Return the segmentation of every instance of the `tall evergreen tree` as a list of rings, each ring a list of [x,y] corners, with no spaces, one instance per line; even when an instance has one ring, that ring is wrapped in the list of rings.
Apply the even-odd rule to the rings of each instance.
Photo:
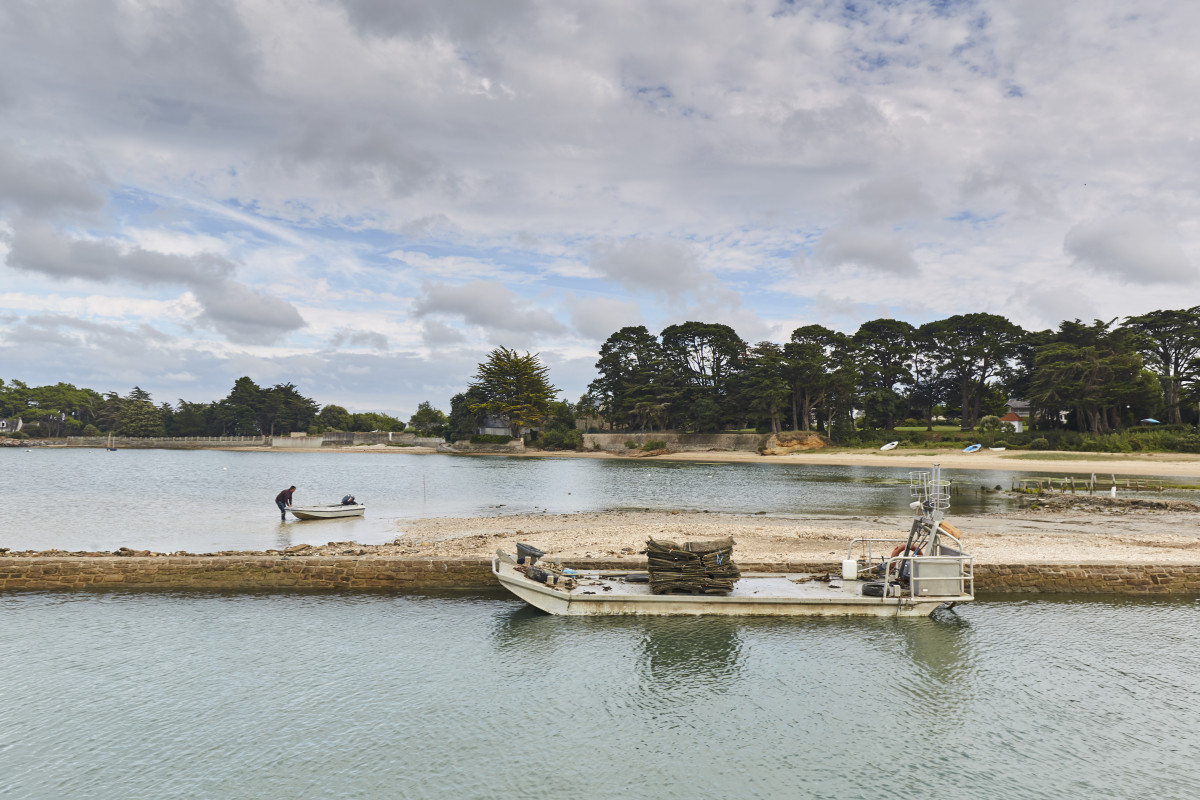
[[[938,361],[938,371],[956,383],[961,401],[963,427],[972,427],[979,417],[988,384],[1009,372],[1025,334],[1021,328],[1004,317],[987,313],[973,313],[955,316],[922,325],[921,332],[932,343],[932,350]]]
[[[514,438],[520,437],[522,428],[540,426],[558,390],[549,383],[548,368],[542,364],[537,354],[519,354],[515,351],[500,346],[491,352],[486,361],[479,365],[472,387],[483,400],[472,407],[472,411],[483,412],[506,421]]]
[[[1166,422],[1181,424],[1180,396],[1185,383],[1195,380],[1200,371],[1200,305],[1188,309],[1155,311],[1126,319],[1124,327],[1136,334],[1132,342],[1145,361],[1157,374],[1162,386],[1166,409]]]

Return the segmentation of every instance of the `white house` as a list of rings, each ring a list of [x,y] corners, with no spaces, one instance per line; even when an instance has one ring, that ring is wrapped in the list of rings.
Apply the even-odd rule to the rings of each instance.
[[[1000,419],[1001,423],[1007,423],[1013,425],[1014,432],[1019,433],[1023,432],[1023,422],[1021,417],[1014,411],[1011,411]]]

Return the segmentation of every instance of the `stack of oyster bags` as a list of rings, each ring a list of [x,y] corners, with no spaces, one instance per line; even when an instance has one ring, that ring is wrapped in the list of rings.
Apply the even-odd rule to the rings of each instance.
[[[659,541],[648,539],[646,551],[648,561],[649,585],[654,595],[675,592],[713,594],[727,594],[741,574],[732,560],[733,538],[724,538],[719,540],[686,542],[682,544],[666,540]]]

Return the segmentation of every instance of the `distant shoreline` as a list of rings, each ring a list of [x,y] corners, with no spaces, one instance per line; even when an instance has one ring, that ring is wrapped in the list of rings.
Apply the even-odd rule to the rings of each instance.
[[[470,455],[517,458],[570,458],[796,465],[883,467],[917,469],[927,469],[935,463],[947,469],[1019,472],[1049,475],[1123,475],[1200,478],[1200,455],[1168,453],[1126,454],[1082,453],[1054,451],[1014,451],[1001,453],[984,451],[969,454],[958,451],[935,450],[893,451],[825,449],[799,451],[788,455],[767,456],[745,451],[713,451],[665,453],[660,455],[628,455],[607,451],[549,451],[531,450],[521,453],[446,454],[427,447],[397,447],[385,445],[360,445],[345,447],[296,448],[279,449],[238,447],[195,448],[231,451],[373,453],[388,452],[427,455]]]
[[[1200,478],[1200,455],[1169,453],[1120,454],[1014,450],[1005,452],[983,451],[968,454],[957,450],[894,450],[883,452],[873,449],[818,449],[797,451],[787,455],[761,455],[755,452],[721,450],[669,452],[654,455],[600,451],[552,451],[530,450],[520,453],[445,453],[426,446],[399,447],[381,444],[307,448],[299,447],[277,448],[258,446],[197,446],[177,449],[242,452],[281,453],[396,453],[415,455],[463,455],[520,458],[569,458],[795,465],[878,467],[925,469],[936,463],[949,470],[977,470],[1032,473],[1051,476],[1096,474],[1098,478],[1114,475]],[[30,442],[26,448],[81,449],[63,444],[39,444]],[[122,449],[176,449],[172,448],[129,448]],[[12,447],[0,451],[24,449]]]

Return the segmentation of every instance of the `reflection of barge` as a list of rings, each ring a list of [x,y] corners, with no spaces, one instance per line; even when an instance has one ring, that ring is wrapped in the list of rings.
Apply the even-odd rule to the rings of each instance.
[[[857,539],[851,542],[840,576],[783,573],[743,573],[726,595],[653,594],[644,573],[624,571],[571,570],[555,562],[539,561],[544,552],[521,543],[515,556],[499,551],[491,566],[500,584],[518,597],[548,613],[562,615],[718,615],[821,616],[850,615],[879,616],[926,616],[939,607],[974,600],[973,558],[962,551],[958,530],[942,521],[948,501],[948,483],[941,480],[937,465],[932,473],[916,473],[912,482],[915,517],[907,539]]]

